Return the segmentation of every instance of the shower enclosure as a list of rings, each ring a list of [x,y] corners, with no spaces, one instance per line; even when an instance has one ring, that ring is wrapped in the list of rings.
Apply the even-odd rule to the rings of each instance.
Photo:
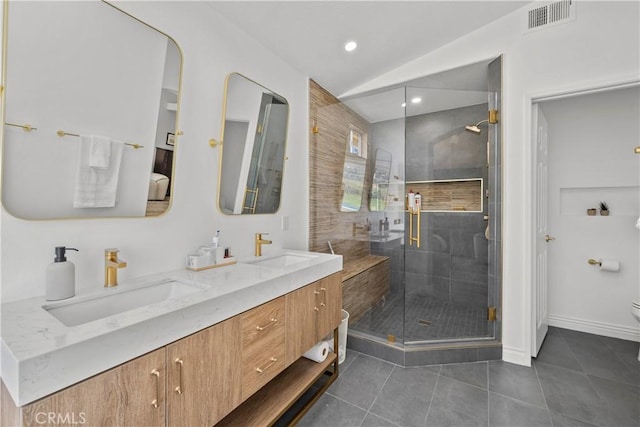
[[[348,107],[368,122],[369,168],[365,182],[367,204],[359,210],[366,215],[370,254],[388,257],[390,261],[389,285],[383,296],[349,323],[349,347],[405,365],[496,359],[501,357],[500,335],[501,267],[501,202],[500,80],[501,58],[414,80],[383,90],[341,100]],[[419,211],[412,212],[407,200],[407,193],[419,194],[422,201]]]

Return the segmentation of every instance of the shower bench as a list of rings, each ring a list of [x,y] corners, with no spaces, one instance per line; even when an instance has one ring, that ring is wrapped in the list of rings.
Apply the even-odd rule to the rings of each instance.
[[[390,292],[390,258],[385,256],[373,255],[367,255],[353,259],[344,260],[343,264],[342,279],[342,285],[343,307],[349,314],[351,323],[356,322],[363,314],[380,301]]]

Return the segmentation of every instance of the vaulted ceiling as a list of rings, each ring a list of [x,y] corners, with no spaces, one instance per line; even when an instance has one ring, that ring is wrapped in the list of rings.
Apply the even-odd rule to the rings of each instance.
[[[371,79],[439,48],[526,5],[530,1],[448,1],[211,1],[208,5],[261,43],[269,50],[300,71],[308,75],[335,95],[339,96]],[[349,40],[357,41],[359,47],[353,52],[345,52],[344,45]]]

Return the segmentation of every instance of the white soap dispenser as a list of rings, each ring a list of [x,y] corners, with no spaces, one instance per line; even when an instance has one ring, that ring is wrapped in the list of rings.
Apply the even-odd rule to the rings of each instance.
[[[75,296],[75,265],[66,259],[66,250],[71,250],[78,251],[78,249],[59,246],[55,248],[55,257],[54,262],[48,265],[46,269],[46,300],[50,301],[61,300]]]

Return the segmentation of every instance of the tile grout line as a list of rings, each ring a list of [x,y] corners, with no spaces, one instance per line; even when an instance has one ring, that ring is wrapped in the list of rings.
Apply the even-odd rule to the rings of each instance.
[[[364,408],[358,405],[348,401],[342,398],[327,391],[325,394],[329,395],[334,398],[342,402],[359,409],[368,413],[368,411]]]
[[[581,369],[581,373],[587,374],[586,370],[585,369],[580,362],[579,359],[574,351],[573,347],[567,341],[561,330],[559,334],[560,335],[563,341],[568,348],[571,353],[571,354],[580,368]]]
[[[378,392],[367,410],[367,414],[369,414],[371,409],[377,400],[381,393],[384,387],[387,383],[392,374],[398,366],[396,364],[389,373],[382,386]],[[374,414],[372,414],[376,416],[378,415]]]
[[[548,406],[547,401],[541,381],[538,373],[537,368],[535,363],[532,363],[532,367],[534,370],[543,398],[544,399],[545,407],[549,416],[551,423],[552,426],[555,427],[555,424],[551,415],[550,409]]]
[[[487,383],[487,426],[491,426],[491,420],[490,401],[490,393],[491,395],[490,386],[490,369],[488,361],[486,365]]]
[[[426,425],[428,418],[436,392],[440,377],[440,373],[442,369],[442,365],[440,365],[439,368],[436,381],[428,407],[426,412],[425,417],[423,424],[426,427]]]

